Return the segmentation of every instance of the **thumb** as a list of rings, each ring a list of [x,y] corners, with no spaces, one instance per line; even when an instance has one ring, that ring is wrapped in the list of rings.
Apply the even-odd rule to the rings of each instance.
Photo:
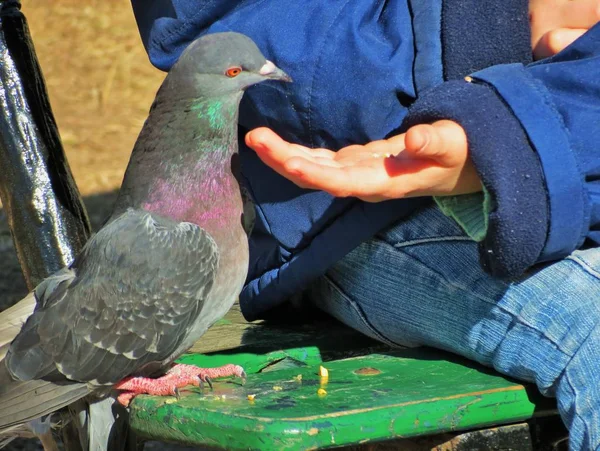
[[[415,157],[436,160],[441,166],[455,166],[459,164],[463,164],[467,157],[468,147],[466,135],[462,127],[455,122],[447,120],[443,120],[430,124],[423,124],[411,127],[406,133],[405,138],[405,152]]]
[[[536,60],[550,57],[558,53],[568,46],[584,34],[588,30],[586,29],[558,28],[550,31],[544,34],[535,47],[533,53]]]

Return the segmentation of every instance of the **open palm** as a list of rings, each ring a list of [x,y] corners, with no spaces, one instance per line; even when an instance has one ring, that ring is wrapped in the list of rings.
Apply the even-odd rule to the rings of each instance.
[[[268,166],[301,187],[325,191],[337,197],[356,197],[369,202],[376,202],[390,199],[431,195],[464,194],[481,190],[481,184],[468,156],[466,136],[461,126],[451,121],[440,121],[430,125],[419,125],[412,128],[406,133],[384,140],[374,141],[364,145],[354,145],[343,148],[336,152],[322,148],[314,149],[286,142],[269,129],[261,128],[248,132],[246,142]]]

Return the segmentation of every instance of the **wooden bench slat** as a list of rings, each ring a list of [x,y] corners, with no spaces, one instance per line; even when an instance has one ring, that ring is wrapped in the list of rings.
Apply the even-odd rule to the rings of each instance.
[[[192,389],[182,393],[181,399],[141,396],[132,403],[131,424],[136,432],[149,438],[200,445],[216,446],[228,449],[294,450],[309,449],[444,432],[515,422],[541,415],[553,413],[555,405],[529,393],[522,385],[508,380],[488,370],[464,361],[451,361],[445,353],[421,349],[399,351],[328,362],[329,377],[325,383],[318,375],[318,365],[250,374],[245,387],[234,381],[215,382],[214,392]],[[187,356],[187,361],[202,365],[213,361],[210,356]],[[249,359],[246,354],[228,355],[230,362],[240,363]],[[376,375],[359,375],[363,368],[374,368]],[[300,357],[301,349],[290,352],[294,359]],[[306,362],[317,356],[308,350]],[[324,397],[316,393],[319,387],[327,391]],[[248,400],[248,395],[255,395],[254,401]],[[263,363],[270,357],[262,356]]]

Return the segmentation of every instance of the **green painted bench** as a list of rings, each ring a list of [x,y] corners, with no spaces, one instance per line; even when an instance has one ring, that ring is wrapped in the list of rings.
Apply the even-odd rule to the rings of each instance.
[[[238,380],[216,380],[212,391],[191,387],[182,391],[179,399],[171,397],[138,396],[131,405],[130,424],[135,433],[144,440],[157,440],[232,450],[299,450],[346,446],[471,430],[506,431],[509,443],[515,444],[524,421],[555,416],[555,402],[539,395],[533,387],[524,386],[483,367],[449,354],[428,349],[391,349],[328,319],[318,319],[309,325],[291,324],[247,323],[242,317],[238,307],[234,306],[227,316],[211,328],[198,344],[178,361],[210,367],[231,363],[241,364],[249,375],[244,385]],[[330,374],[325,379],[318,374],[321,364]],[[511,449],[532,449],[530,443],[524,448]]]

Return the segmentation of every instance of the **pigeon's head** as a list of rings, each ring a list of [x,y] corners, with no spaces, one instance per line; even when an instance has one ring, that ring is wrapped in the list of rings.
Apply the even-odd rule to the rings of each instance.
[[[290,77],[266,58],[251,39],[243,34],[232,32],[225,32],[206,35],[196,40],[187,47],[170,71],[169,76],[173,88],[183,94],[195,97],[211,97],[227,95],[241,94],[249,86],[269,80],[291,81]]]

